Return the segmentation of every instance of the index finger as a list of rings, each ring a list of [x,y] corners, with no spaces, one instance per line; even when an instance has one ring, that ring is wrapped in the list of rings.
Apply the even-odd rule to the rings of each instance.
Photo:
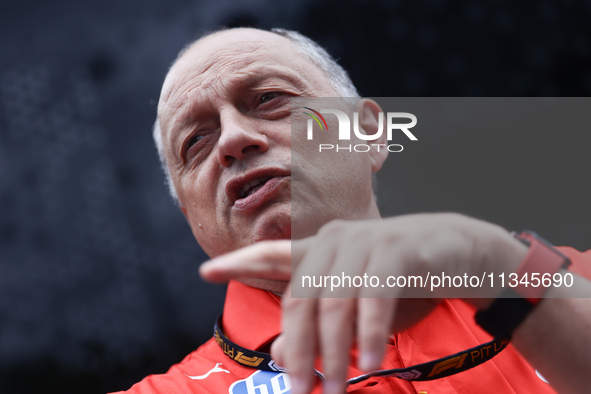
[[[291,277],[291,242],[287,240],[281,240],[277,241],[266,241],[257,243],[224,255],[215,258],[202,264],[200,268],[200,274],[204,280],[216,283],[223,283],[232,279],[253,278],[285,281],[289,281]]]

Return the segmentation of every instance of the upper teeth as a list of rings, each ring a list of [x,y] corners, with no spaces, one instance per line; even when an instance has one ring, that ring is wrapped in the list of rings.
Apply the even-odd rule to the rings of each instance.
[[[260,184],[265,182],[271,178],[269,177],[260,177],[262,178],[258,178],[246,183],[241,190],[240,195],[241,199],[242,198],[248,195],[249,189],[251,192],[255,190],[254,187]]]

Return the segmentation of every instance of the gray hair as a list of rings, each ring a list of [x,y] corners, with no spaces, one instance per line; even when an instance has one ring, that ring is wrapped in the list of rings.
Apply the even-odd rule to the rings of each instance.
[[[326,74],[330,83],[335,90],[341,97],[352,98],[359,98],[359,95],[347,72],[340,66],[324,48],[314,41],[303,35],[298,32],[279,28],[275,28],[270,31],[288,39],[300,53],[310,60]],[[160,160],[161,166],[166,176],[166,183],[168,186],[170,195],[177,204],[179,203],[178,196],[172,180],[170,170],[167,165],[158,117],[153,125],[153,136]],[[199,39],[184,47],[177,56],[177,60],[195,43],[208,36],[224,30],[234,30],[232,29],[221,29],[204,35]]]

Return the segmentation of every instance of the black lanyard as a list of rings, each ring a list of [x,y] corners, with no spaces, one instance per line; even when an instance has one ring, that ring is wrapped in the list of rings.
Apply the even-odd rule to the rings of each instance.
[[[491,359],[503,350],[510,341],[507,340],[494,339],[491,341],[455,354],[424,363],[405,368],[372,371],[372,372],[347,380],[348,384],[357,383],[374,376],[391,376],[410,381],[430,381],[460,373],[477,366]],[[268,353],[256,351],[241,347],[228,339],[224,334],[221,328],[222,315],[220,315],[214,325],[214,339],[226,355],[241,365],[269,372],[285,372],[285,370],[277,365]],[[316,375],[323,379],[324,375],[316,370]]]

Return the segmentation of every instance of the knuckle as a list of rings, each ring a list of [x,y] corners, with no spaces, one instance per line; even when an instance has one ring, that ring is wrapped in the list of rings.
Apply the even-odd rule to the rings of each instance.
[[[320,302],[319,309],[321,316],[333,316],[336,314],[346,314],[351,309],[349,305],[349,301],[346,299],[325,299]]]
[[[373,343],[375,342],[380,343],[382,338],[387,336],[387,330],[385,322],[378,320],[371,324],[368,322],[364,325],[362,338],[367,341]]]
[[[418,270],[423,270],[434,265],[434,255],[430,249],[421,247],[417,251],[413,263],[415,270],[420,269]]]

